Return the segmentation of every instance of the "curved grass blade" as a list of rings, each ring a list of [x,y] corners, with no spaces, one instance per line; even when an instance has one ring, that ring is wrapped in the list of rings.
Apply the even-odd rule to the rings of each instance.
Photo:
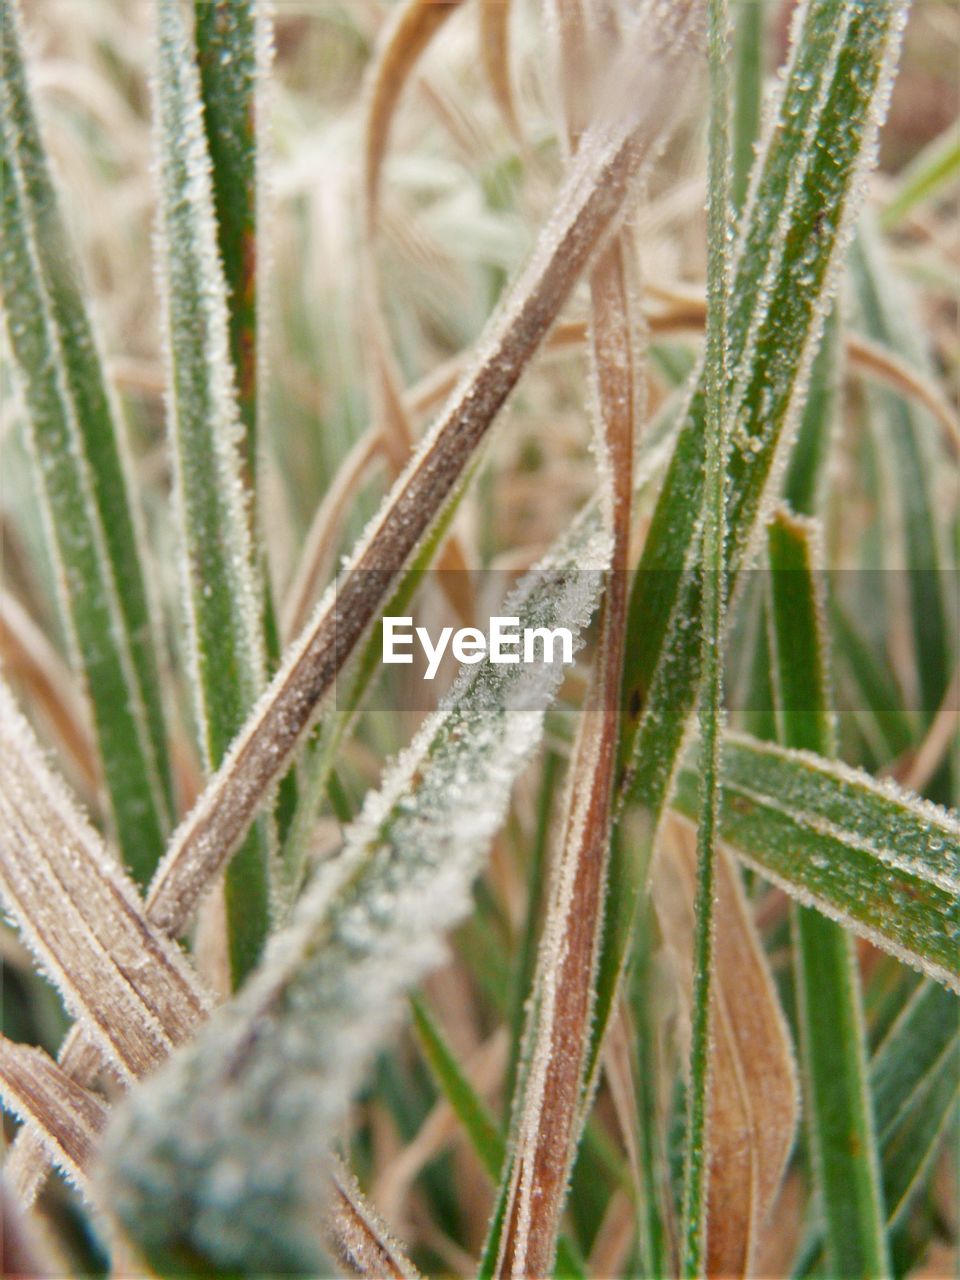
[[[3,247],[0,270],[8,337],[23,382],[30,445],[52,559],[56,567],[59,602],[75,663],[85,682],[118,839],[126,861],[137,880],[145,884],[160,858],[171,819],[171,785],[156,654],[139,544],[138,518],[129,491],[123,434],[105,380],[74,256],[66,235],[29,96],[20,45],[18,7],[10,0],[0,9],[0,34],[4,72],[0,109],[0,172]]]
[[[956,815],[904,791],[889,780],[878,781],[843,764],[728,732],[724,750],[724,798],[721,819],[722,836],[742,860],[795,897],[954,991],[960,991],[960,824]],[[680,773],[674,804],[682,813],[696,818],[696,774],[687,768]]]
[[[212,1274],[318,1269],[318,1248],[312,1209],[323,1196],[327,1149],[372,1052],[396,1023],[403,994],[442,958],[441,935],[469,911],[469,888],[506,807],[513,780],[539,739],[545,711],[561,676],[558,668],[486,664],[470,668],[426,723],[348,833],[343,853],[322,868],[265,963],[232,1004],[219,1011],[187,1052],[180,1054],[118,1113],[104,1148],[109,1200],[146,1258],[162,1263],[202,1259]],[[508,603],[525,626],[563,624],[578,632],[594,608],[610,543],[585,522],[573,531],[560,554],[529,577]]]
[[[520,127],[515,108],[510,75],[510,59],[509,22],[512,0],[480,0],[478,17],[480,29],[480,54],[489,85],[502,116],[515,137],[520,138]]]
[[[859,973],[851,935],[811,907],[794,905],[792,918],[795,952],[798,1019],[804,1072],[808,1138],[820,1213],[823,1217],[827,1263],[832,1274],[882,1276],[890,1274],[875,1123],[867,1081],[867,1051]],[[814,564],[812,528],[806,521],[779,511],[767,527],[770,576],[769,620],[775,712],[779,742],[787,748],[816,751],[826,757],[835,755],[835,729],[831,702],[824,604]]]
[[[756,167],[733,271],[729,324],[730,416],[735,423],[729,465],[727,566],[731,592],[757,537],[761,513],[769,501],[804,398],[810,368],[863,192],[863,177],[873,161],[878,130],[887,102],[907,8],[906,0],[880,0],[865,6],[857,0],[809,0],[796,11],[791,64]],[[700,643],[701,577],[696,568],[704,465],[705,383],[700,372],[647,538],[631,597],[628,663],[624,681],[621,750],[625,797],[639,805],[643,826],[637,842],[650,846],[679,764],[701,678]],[[593,1058],[594,1064],[625,960],[640,886],[625,868],[613,865],[612,875],[623,888],[607,926],[598,989]]]
[[[263,687],[265,672],[260,586],[255,579],[250,531],[240,467],[241,432],[230,363],[227,288],[219,258],[211,176],[194,55],[177,0],[158,0],[156,110],[159,159],[161,248],[169,373],[168,412],[175,481],[175,511],[181,539],[181,571],[187,633],[188,658],[198,736],[205,769],[211,773],[220,763]],[[255,964],[268,928],[269,826],[262,818],[232,861],[226,880],[228,940],[233,981],[237,984]]]

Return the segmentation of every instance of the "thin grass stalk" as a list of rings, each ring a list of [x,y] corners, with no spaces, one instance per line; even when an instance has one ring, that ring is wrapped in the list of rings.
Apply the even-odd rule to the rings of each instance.
[[[706,445],[703,518],[702,681],[700,716],[702,785],[697,844],[697,884],[693,951],[694,971],[685,1143],[681,1272],[691,1278],[701,1275],[706,1251],[710,1141],[708,1133],[715,897],[714,885],[719,809],[722,791],[720,749],[723,724],[723,668],[727,579],[726,560],[729,346],[728,328],[730,208],[730,145],[728,59],[728,18],[726,0],[710,0],[708,38],[710,73],[710,133],[708,191],[708,305],[705,367],[706,385]]]
[[[827,1263],[831,1274],[882,1277],[890,1274],[876,1130],[867,1080],[867,1053],[859,977],[852,940],[842,928],[811,907],[793,907],[792,923],[796,950],[798,1009],[812,1167],[825,1231]],[[779,512],[768,529],[771,576],[771,640],[775,705],[780,743],[792,749],[814,750],[827,757],[835,755],[835,731],[829,691],[828,656],[823,607],[816,584],[810,528]]]

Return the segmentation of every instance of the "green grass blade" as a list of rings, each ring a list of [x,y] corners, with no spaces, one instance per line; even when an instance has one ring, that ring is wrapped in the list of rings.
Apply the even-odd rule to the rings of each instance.
[[[257,0],[197,0],[195,7],[195,33],[206,138],[210,156],[218,243],[225,276],[229,317],[231,359],[236,375],[238,408],[244,429],[244,451],[249,477],[256,475],[258,379],[258,226],[259,84],[268,46],[265,6]]]
[[[367,802],[339,857],[323,865],[261,970],[232,1003],[217,1013],[187,1053],[178,1056],[119,1113],[105,1148],[111,1204],[147,1258],[202,1260],[213,1275],[318,1269],[314,1224],[328,1148],[373,1051],[396,1024],[404,994],[444,957],[440,937],[469,912],[469,889],[506,808],[512,784],[540,737],[545,710],[561,679],[562,667],[487,663],[469,668]],[[528,577],[504,606],[526,626],[567,626],[579,633],[596,605],[610,540],[581,520],[551,562]]]
[[[734,267],[730,319],[731,421],[737,421],[730,453],[728,507],[730,591],[768,499],[776,462],[789,444],[847,240],[862,199],[862,177],[872,160],[877,132],[887,99],[907,6],[899,0],[880,0],[867,6],[856,0],[810,0],[797,11],[793,60],[767,136]],[[637,842],[650,845],[676,773],[700,679],[700,577],[694,566],[703,486],[705,399],[702,373],[693,393],[646,540],[631,599],[630,636],[623,692],[622,758],[626,796],[638,803],[644,821]],[[619,981],[639,887],[626,868],[614,864],[610,878],[623,887],[609,923],[600,968],[594,1042],[594,1061]],[[637,867],[647,859],[634,851]]]
[[[443,1093],[459,1119],[470,1142],[488,1174],[496,1182],[499,1177],[506,1149],[505,1141],[488,1110],[464,1075],[457,1060],[436,1024],[424,1000],[419,995],[410,999],[414,1023],[426,1059]]]
[[[946,576],[952,566],[947,558],[947,532],[941,527],[935,488],[936,462],[932,448],[937,435],[926,415],[907,400],[887,390],[868,395],[881,425],[881,438],[889,451],[891,481],[897,494],[907,578],[922,727],[928,725],[939,708],[952,675],[955,626],[951,624],[952,607],[946,596]],[[884,345],[918,369],[928,364],[909,319],[909,308],[901,286],[883,261],[880,245],[870,226],[865,224],[851,254],[851,269],[861,321],[867,336]],[[931,783],[931,797],[946,803],[950,798],[949,767],[946,763]]]
[[[835,310],[827,320],[817,355],[812,368],[808,396],[798,430],[796,442],[789,459],[783,491],[786,502],[798,515],[813,515],[818,513],[826,476],[826,462],[831,441],[831,430],[838,412],[840,361],[839,324]]]
[[[140,883],[148,881],[162,851],[171,816],[171,788],[153,632],[138,541],[137,517],[129,491],[123,434],[105,379],[84,297],[84,288],[61,216],[30,99],[20,45],[16,6],[5,2],[1,15],[4,79],[2,94],[2,251],[0,265],[8,337],[23,383],[30,444],[52,559],[56,567],[60,604],[75,663],[86,682],[116,831],[125,860]]]
[[[175,509],[180,535],[189,664],[197,728],[205,770],[216,769],[263,687],[264,671],[260,590],[255,578],[249,526],[240,469],[240,429],[229,354],[226,288],[218,252],[209,160],[203,129],[196,66],[178,0],[158,0],[158,69],[156,99],[164,285],[170,384],[167,413],[175,479]],[[268,927],[269,830],[261,818],[231,862],[226,879],[227,917],[232,975],[237,983],[256,962]]]
[[[959,1004],[956,997],[935,983],[926,980],[920,985],[875,1053],[871,1068],[871,1081],[878,1134],[882,1140],[888,1137],[904,1107],[912,1100],[925,1081],[944,1059],[953,1055],[956,1064]]]
[[[870,1068],[870,1080],[881,1159],[888,1227],[894,1227],[925,1182],[960,1092],[960,1004],[955,996],[931,981],[922,982],[874,1054]],[[808,1273],[819,1257],[823,1243],[819,1232],[808,1232],[793,1273]]]
[[[793,895],[951,989],[960,991],[960,826],[955,815],[896,787],[890,780],[878,782],[865,773],[809,753],[792,751],[738,734],[727,733],[724,752],[724,796],[721,820],[722,835],[742,860]],[[687,817],[697,818],[697,774],[687,768],[680,774],[674,804]]]
[[[731,196],[735,208],[740,211],[744,206],[755,157],[755,146],[760,130],[763,87],[763,66],[765,11],[764,0],[736,0],[734,12],[736,25],[734,47],[736,68],[733,131]]]
[[[697,840],[697,877],[693,947],[693,985],[685,1144],[681,1274],[696,1278],[703,1269],[706,1250],[709,1161],[708,1125],[712,1003],[716,841],[721,793],[721,737],[724,723],[723,682],[727,576],[726,572],[729,349],[728,345],[729,273],[728,234],[730,186],[730,149],[728,59],[728,15],[725,0],[711,0],[708,6],[708,50],[710,69],[710,126],[708,190],[708,297],[705,372],[706,431],[702,547],[703,571],[702,611],[700,616],[702,684],[700,711],[701,761],[701,793]]]
[[[852,695],[859,700],[873,727],[871,738],[879,744],[878,766],[894,761],[913,747],[917,739],[915,726],[904,708],[902,696],[889,665],[876,655],[837,600],[830,601],[831,628],[838,664],[842,663]]]
[[[880,221],[883,230],[892,230],[919,204],[932,198],[960,176],[960,134],[954,122],[939,136],[932,141],[899,177],[895,194],[883,210]]]
[[[793,906],[797,998],[811,1161],[824,1228],[827,1263],[833,1275],[882,1277],[890,1273],[875,1126],[867,1080],[867,1052],[859,975],[852,939],[841,926],[808,906]],[[770,578],[770,619],[774,698],[779,741],[787,748],[818,751],[826,757],[835,754],[835,735],[829,683],[825,611],[814,563],[812,527],[779,511],[768,527]]]

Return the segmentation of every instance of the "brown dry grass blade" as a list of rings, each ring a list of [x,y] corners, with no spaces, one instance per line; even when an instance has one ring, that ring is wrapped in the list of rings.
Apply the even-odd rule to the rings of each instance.
[[[709,1135],[711,1153],[707,1239],[707,1274],[711,1276],[749,1276],[758,1240],[778,1191],[795,1135],[799,1101],[796,1068],[789,1034],[735,864],[723,849],[717,863],[716,957]],[[696,830],[673,816],[667,820],[653,884],[654,900],[664,939],[672,956],[687,1008],[690,1000],[696,873]]]
[[[377,60],[369,91],[365,137],[364,194],[366,205],[368,233],[373,231],[377,216],[380,176],[395,107],[412,68],[436,32],[459,5],[462,0],[408,0],[396,12],[382,39],[381,53]]]
[[[328,1248],[349,1274],[374,1280],[420,1280],[419,1272],[413,1266],[376,1211],[363,1195],[354,1177],[340,1161],[336,1161],[332,1173],[333,1192],[329,1206],[325,1233]]]
[[[479,11],[479,32],[481,59],[495,101],[512,133],[519,139],[521,132],[514,104],[509,67],[509,34],[510,0],[480,0]]]
[[[610,112],[591,127],[529,262],[486,330],[474,363],[397,481],[335,587],[317,607],[313,620],[290,647],[282,665],[221,766],[176,834],[151,886],[147,904],[151,918],[173,936],[183,931],[202,895],[244,834],[315,718],[322,699],[383,606],[410,557],[454,495],[489,428],[551,326],[582,272],[596,255],[620,215],[630,183],[663,134],[665,120],[674,114],[676,80],[695,57],[695,43],[689,36],[690,17],[699,6],[692,0],[654,10],[651,26],[642,23],[613,78]]]
[[[461,0],[409,0],[394,23],[388,28],[372,70],[365,129],[364,222],[365,234],[361,240],[363,291],[362,316],[376,425],[393,478],[397,476],[407,461],[416,440],[404,396],[402,378],[390,343],[375,258],[375,243],[378,221],[380,176],[391,123],[400,95],[420,56]],[[464,585],[469,581],[462,572],[467,563],[454,535],[439,552],[439,568],[449,571],[441,579],[442,586],[463,621],[470,621],[471,601]]]
[[[107,1105],[76,1083],[42,1050],[17,1044],[0,1035],[0,1090],[5,1106],[21,1119],[52,1161],[57,1165],[89,1200],[90,1196],[85,1170],[95,1150],[106,1121]]]
[[[618,740],[618,692],[621,682],[626,626],[627,574],[631,520],[635,429],[641,415],[641,379],[637,377],[633,290],[630,282],[631,240],[622,232],[607,246],[591,273],[592,365],[597,394],[597,449],[613,532],[613,553],[601,618],[598,656],[575,754],[567,823],[540,954],[531,1064],[518,1125],[513,1177],[497,1274],[546,1275],[553,1262],[557,1233],[583,1113],[582,1101],[596,966],[599,953],[610,836],[611,805]],[[581,55],[590,27],[578,0],[559,0],[560,49],[571,144],[580,138],[578,78],[583,72]]]
[[[175,1047],[190,1038],[205,1015],[207,1006],[193,971],[175,943],[148,925],[136,888],[77,807],[64,784],[53,774],[31,729],[6,687],[0,684],[0,891],[24,938],[72,1012],[122,1079],[136,1079],[151,1070]]]
[[[7,591],[0,594],[0,665],[8,675],[20,681],[29,692],[32,705],[41,709],[89,797],[95,797],[101,784],[97,763],[97,752],[83,704],[78,697],[69,673],[56,651],[24,607]]]

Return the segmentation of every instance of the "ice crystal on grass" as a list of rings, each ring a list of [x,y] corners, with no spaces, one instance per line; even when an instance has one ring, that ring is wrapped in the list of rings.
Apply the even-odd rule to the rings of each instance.
[[[553,664],[507,666],[487,663],[464,670],[451,691],[388,772],[380,791],[369,796],[338,857],[320,868],[287,929],[275,938],[263,968],[231,1005],[215,1015],[209,1027],[118,1115],[105,1148],[107,1193],[127,1229],[150,1259],[202,1256],[249,1273],[320,1265],[308,1209],[325,1195],[327,1149],[371,1054],[398,1021],[401,996],[444,957],[442,936],[470,910],[470,888],[505,811],[514,780],[540,739],[545,711],[556,690],[563,668]],[[609,551],[609,539],[582,520],[553,559],[527,577],[505,606],[528,627],[565,625],[578,634],[594,609]]]

